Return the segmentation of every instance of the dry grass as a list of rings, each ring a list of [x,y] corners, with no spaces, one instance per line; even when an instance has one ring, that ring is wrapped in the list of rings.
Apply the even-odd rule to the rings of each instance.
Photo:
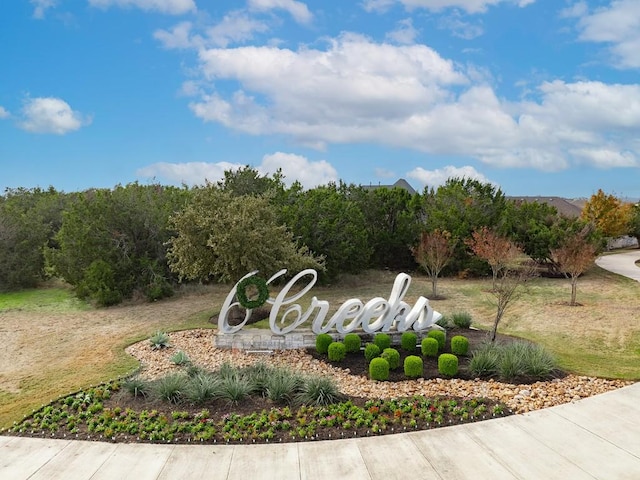
[[[127,374],[137,367],[137,363],[123,352],[127,345],[149,337],[158,329],[167,331],[212,326],[207,319],[218,311],[228,291],[228,286],[211,286],[158,303],[123,306],[99,310],[76,308],[0,309],[0,427],[5,427],[25,414],[59,396],[105,380]],[[557,355],[563,367],[579,374],[640,380],[640,283],[594,268],[578,281],[578,307],[569,307],[570,285],[568,280],[538,278],[533,281],[524,295],[507,310],[499,331],[540,342]],[[431,301],[435,309],[446,314],[464,310],[471,313],[476,326],[490,328],[495,311],[490,300],[490,280],[441,279],[439,289],[444,299]],[[334,309],[349,298],[369,299],[378,296],[388,297],[396,274],[388,272],[371,272],[362,276],[347,278],[339,286],[314,288],[310,294],[329,301]],[[431,287],[427,278],[415,276],[407,300],[410,304],[420,295],[428,295]]]

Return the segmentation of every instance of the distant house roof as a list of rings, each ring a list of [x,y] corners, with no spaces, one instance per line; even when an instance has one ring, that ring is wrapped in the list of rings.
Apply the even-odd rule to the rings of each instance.
[[[401,188],[409,192],[409,194],[413,195],[418,192],[404,179],[402,178],[391,185],[380,185],[382,184],[374,185],[362,185],[363,189],[371,190],[379,188]]]
[[[569,200],[561,197],[539,196],[508,196],[507,199],[517,202],[525,202],[530,203],[532,202],[545,203],[556,208],[559,214],[571,218],[577,218],[581,215],[582,209],[577,205],[576,205]]]

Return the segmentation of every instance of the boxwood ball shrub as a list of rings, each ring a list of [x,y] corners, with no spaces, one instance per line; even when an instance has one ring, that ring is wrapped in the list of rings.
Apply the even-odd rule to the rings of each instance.
[[[434,338],[430,337],[424,337],[421,343],[421,352],[423,356],[428,357],[437,357],[439,349],[439,345],[438,341]]]
[[[438,356],[438,369],[441,374],[448,377],[454,377],[458,372],[458,356],[451,354],[445,353]]]
[[[400,355],[397,349],[391,348],[385,348],[380,356],[388,361],[390,370],[394,370],[400,367]]]
[[[319,354],[327,354],[329,345],[334,341],[331,335],[325,333],[321,333],[316,338],[316,349]]]
[[[340,342],[332,342],[328,348],[328,356],[329,360],[335,362],[339,362],[343,360],[346,356],[346,348],[344,343]]]
[[[418,378],[423,376],[423,360],[418,356],[414,355],[410,355],[405,358],[404,363],[404,373],[406,377],[413,378]]]
[[[440,330],[431,330],[427,333],[427,337],[434,338],[436,339],[439,345],[439,351],[443,351],[445,347],[446,337],[446,335],[444,331]]]
[[[373,342],[379,347],[381,351],[385,351],[383,350],[391,347],[391,338],[388,334],[384,333],[377,333],[374,337],[374,338]]]
[[[372,380],[384,381],[388,379],[389,375],[389,364],[387,360],[381,357],[377,357],[372,359],[369,365],[369,375]]]
[[[456,335],[451,338],[450,344],[451,348],[451,352],[456,355],[467,355],[469,347],[469,343],[468,339],[464,336],[460,335]]]
[[[346,353],[355,353],[360,351],[361,344],[361,340],[359,335],[355,333],[350,333],[344,336],[343,342],[346,348]]]
[[[417,342],[417,334],[413,332],[403,332],[401,336],[401,348],[405,351],[409,352],[413,352],[416,350]]]
[[[379,357],[381,353],[381,349],[375,344],[370,343],[365,346],[364,353],[365,358],[367,362],[371,362],[374,358]]]

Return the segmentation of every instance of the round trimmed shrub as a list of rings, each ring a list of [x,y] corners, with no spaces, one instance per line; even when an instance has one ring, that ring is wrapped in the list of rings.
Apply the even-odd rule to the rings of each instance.
[[[332,342],[328,348],[328,357],[330,361],[336,362],[340,362],[345,358],[346,354],[346,348],[344,343],[340,342]]]
[[[454,377],[458,372],[458,356],[451,354],[445,353],[438,356],[438,369],[441,374],[448,377]]]
[[[355,353],[360,351],[361,344],[361,340],[359,335],[355,333],[350,333],[344,336],[343,342],[346,348],[346,353]]]
[[[405,351],[409,352],[413,352],[416,350],[417,342],[417,334],[413,332],[403,332],[401,336],[401,348]]]
[[[383,350],[391,347],[391,338],[388,334],[384,333],[377,333],[374,337],[374,338],[373,342],[379,347],[381,351],[385,351]]]
[[[394,370],[400,367],[400,355],[397,349],[391,348],[385,348],[380,356],[388,361],[390,370]]]
[[[319,354],[327,354],[329,345],[334,341],[331,335],[324,333],[320,333],[316,338],[316,349]]]
[[[439,347],[439,351],[443,351],[445,347],[446,339],[446,335],[444,331],[438,330],[431,330],[427,333],[427,337],[434,338],[438,341]]]
[[[439,349],[439,345],[438,341],[434,338],[428,337],[424,337],[421,343],[421,351],[423,356],[428,357],[437,357]]]
[[[389,375],[389,364],[387,360],[381,357],[377,357],[372,359],[369,365],[369,375],[372,380],[384,381],[388,379]]]
[[[418,356],[414,355],[410,355],[405,358],[404,363],[404,373],[406,377],[413,378],[418,378],[423,376],[423,360]]]
[[[376,358],[380,356],[381,352],[380,348],[375,344],[370,344],[365,345],[364,354],[365,358],[367,362],[371,362],[374,358]]]
[[[460,335],[456,335],[451,338],[450,344],[451,348],[451,352],[456,355],[467,355],[469,347],[469,343],[468,339],[464,336]]]

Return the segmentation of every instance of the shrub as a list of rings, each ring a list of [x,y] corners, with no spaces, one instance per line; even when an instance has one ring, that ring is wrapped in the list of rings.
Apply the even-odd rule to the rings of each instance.
[[[254,388],[254,386],[248,378],[238,373],[228,376],[222,379],[220,386],[220,398],[227,400],[231,405],[236,405],[250,395]]]
[[[133,377],[128,379],[123,382],[123,388],[134,397],[145,397],[149,394],[151,390],[151,386],[149,382],[138,377]]]
[[[418,356],[414,355],[410,355],[405,358],[404,363],[404,373],[406,377],[413,378],[418,378],[423,376],[423,360]]]
[[[413,352],[416,350],[417,342],[417,334],[413,332],[403,332],[401,336],[401,348],[405,351],[409,352]]]
[[[267,387],[269,380],[274,373],[274,369],[262,362],[259,362],[241,369],[241,373],[248,378],[253,387],[253,392],[267,397]]]
[[[153,350],[165,348],[169,346],[169,335],[165,332],[157,331],[154,335],[149,338]]]
[[[221,380],[217,377],[208,373],[200,372],[191,377],[185,389],[185,397],[193,403],[200,404],[207,402],[209,400],[217,398],[220,394],[220,388]]]
[[[378,333],[376,334],[375,334],[373,342],[379,347],[381,351],[385,351],[383,349],[390,348],[391,344],[391,338],[388,334],[384,333]]]
[[[188,356],[185,352],[181,351],[177,351],[171,358],[171,362],[179,366],[185,366],[190,364],[191,362]]]
[[[304,379],[299,375],[289,370],[283,369],[276,369],[271,372],[267,379],[266,386],[266,394],[269,399],[276,403],[289,404],[293,402],[300,388],[304,384]]]
[[[541,380],[547,378],[557,367],[554,357],[541,346],[524,342],[514,342],[507,344],[486,343],[473,352],[469,365],[469,372],[478,377],[497,376],[502,380],[509,381],[521,376],[529,376]]]
[[[434,338],[430,337],[424,337],[421,343],[421,351],[423,356],[430,357],[437,357],[439,349],[439,345],[438,341]]]
[[[361,343],[361,339],[359,335],[355,333],[350,333],[345,336],[343,342],[345,346],[347,353],[356,353],[360,351]]]
[[[451,352],[456,355],[467,355],[469,347],[469,343],[468,339],[464,336],[460,335],[456,335],[451,338],[450,344],[451,348]]]
[[[156,397],[174,404],[178,404],[184,397],[187,389],[188,379],[184,374],[170,374],[157,380],[153,386],[153,392]]]
[[[446,337],[446,335],[444,331],[440,330],[431,330],[427,333],[427,337],[436,339],[438,343],[439,347],[439,351],[443,351],[445,347]]]
[[[328,356],[329,360],[335,362],[339,362],[343,360],[346,356],[346,348],[344,343],[340,342],[332,342],[328,348]]]
[[[476,377],[485,377],[497,374],[497,368],[499,360],[499,354],[495,344],[491,343],[485,343],[475,350],[473,352],[468,368],[471,374]]]
[[[296,399],[298,403],[306,405],[324,406],[335,403],[338,403],[344,400],[344,396],[339,391],[337,386],[332,378],[323,376],[313,376],[307,378],[303,381]]]
[[[399,368],[400,364],[400,355],[397,349],[391,348],[386,348],[381,355],[382,358],[386,359],[389,364],[389,369],[392,370]]]
[[[389,364],[387,360],[381,357],[377,357],[372,359],[369,365],[369,375],[372,380],[383,381],[387,380],[389,376]]]
[[[447,316],[443,315],[439,320],[435,322],[435,324],[443,328],[449,328],[451,322]]]
[[[525,362],[523,348],[521,348],[522,344],[510,344],[512,345],[501,347],[497,369],[499,377],[504,380],[512,380],[517,377],[525,375]]]
[[[379,357],[381,353],[381,349],[375,344],[368,344],[365,346],[364,355],[367,362],[371,362],[373,358]]]
[[[441,374],[448,377],[454,377],[458,372],[458,357],[452,354],[445,353],[438,356],[438,369]]]
[[[472,321],[471,315],[467,312],[456,312],[452,314],[452,321],[454,325],[460,328],[466,329],[470,328]]]
[[[316,351],[320,354],[327,354],[329,345],[334,341],[331,335],[324,333],[320,333],[316,338]]]
[[[530,345],[526,355],[525,362],[526,373],[529,375],[540,379],[549,377],[557,367],[557,363],[555,357],[544,348],[537,345]]]

